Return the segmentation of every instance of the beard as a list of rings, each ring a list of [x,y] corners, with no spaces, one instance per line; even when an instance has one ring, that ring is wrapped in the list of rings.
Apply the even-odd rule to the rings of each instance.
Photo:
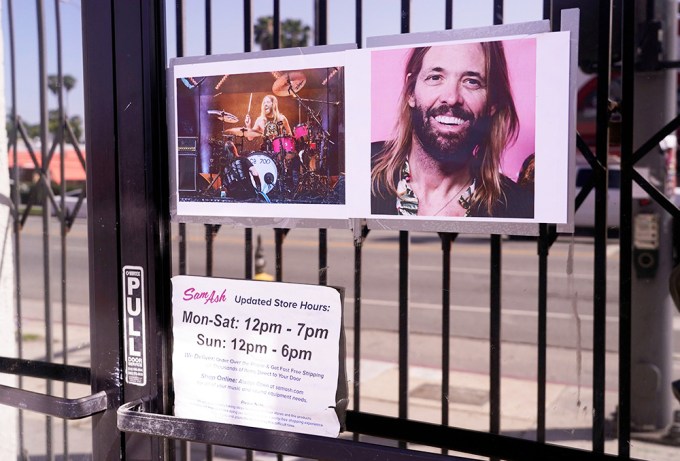
[[[458,105],[443,104],[436,107],[427,109],[417,105],[411,109],[411,117],[414,132],[425,153],[438,162],[452,166],[460,166],[468,163],[473,154],[475,148],[482,139],[482,133],[486,131],[483,127],[488,126],[487,116],[477,119],[473,113]],[[460,118],[467,123],[466,127],[454,133],[439,131],[432,123],[435,116],[447,116]]]

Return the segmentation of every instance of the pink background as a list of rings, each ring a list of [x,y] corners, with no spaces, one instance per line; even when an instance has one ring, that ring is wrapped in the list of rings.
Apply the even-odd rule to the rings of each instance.
[[[514,99],[520,122],[520,131],[516,142],[505,150],[502,159],[502,169],[505,175],[515,181],[523,161],[529,155],[535,152],[535,114],[536,92],[536,42],[534,38],[503,41]],[[371,122],[371,142],[382,141],[390,138],[395,122],[397,112],[396,108],[403,83],[403,76],[406,56],[410,48],[394,50],[374,51],[371,55],[372,76],[371,87],[371,101],[372,105]]]

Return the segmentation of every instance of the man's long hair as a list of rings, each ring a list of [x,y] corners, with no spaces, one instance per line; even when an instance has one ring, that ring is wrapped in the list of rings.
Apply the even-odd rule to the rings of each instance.
[[[476,182],[475,192],[472,198],[472,208],[485,207],[491,215],[494,203],[502,198],[503,193],[501,188],[500,157],[506,146],[516,140],[519,129],[519,121],[513,100],[502,41],[480,42],[484,53],[488,89],[487,93],[488,133],[479,143],[471,173]],[[398,105],[399,115],[393,138],[387,141],[381,151],[376,157],[371,174],[373,194],[381,194],[385,189],[392,195],[396,195],[396,185],[401,169],[411,150],[412,144],[412,110],[408,103],[409,97],[413,94],[418,76],[425,56],[431,47],[420,47],[412,50],[405,68],[404,84]]]

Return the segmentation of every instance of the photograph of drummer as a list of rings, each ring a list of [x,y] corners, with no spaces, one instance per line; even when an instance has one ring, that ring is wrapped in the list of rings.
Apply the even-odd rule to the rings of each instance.
[[[501,160],[506,148],[516,141],[520,127],[503,42],[493,41],[414,48],[407,53],[393,136],[385,141],[372,143],[371,193],[371,214],[450,217],[532,218],[534,214],[534,184],[520,185],[501,171]],[[521,158],[534,153],[533,135]]]
[[[297,184],[299,181],[300,172],[303,165],[300,155],[296,155],[298,148],[304,149],[304,146],[294,146],[293,135],[288,119],[279,109],[278,99],[273,94],[268,94],[262,98],[260,114],[255,120],[254,126],[249,114],[245,115],[244,122],[247,129],[263,135],[263,142],[259,148],[263,151],[274,151],[274,148],[289,152],[282,158],[285,163],[284,167],[289,174],[289,183]]]
[[[197,185],[195,190],[179,190],[179,201],[213,201],[258,203],[345,204],[344,180],[345,166],[344,113],[344,67],[332,67],[240,74],[227,74],[177,79],[177,132],[180,157],[191,155],[180,146],[195,145]],[[178,162],[180,179],[189,173],[182,167],[190,162]]]
[[[245,117],[245,127],[264,135],[268,142],[277,137],[282,136],[289,136],[293,135],[287,117],[279,111],[278,99],[273,95],[269,94],[262,99],[260,115],[256,119],[253,126],[249,113]],[[263,149],[264,150],[273,150],[271,149]]]

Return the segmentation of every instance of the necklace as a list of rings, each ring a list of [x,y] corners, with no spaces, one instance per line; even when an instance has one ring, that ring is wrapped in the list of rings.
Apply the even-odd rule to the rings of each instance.
[[[407,215],[414,216],[418,214],[419,200],[410,186],[411,175],[410,174],[410,166],[407,159],[402,166],[401,171],[400,179],[397,185],[396,207],[398,215]],[[476,180],[473,176],[471,183],[464,192],[467,183],[443,205],[433,216],[437,216],[458,196],[458,202],[465,211],[463,217],[469,217],[471,212],[472,196],[475,192]]]
[[[466,211],[464,215],[466,217],[469,213],[469,198],[464,198],[464,195],[471,195],[470,187],[474,185],[474,179],[471,185],[467,182],[454,194],[452,196],[433,216],[437,216],[452,203],[454,199],[459,198],[459,203]],[[468,194],[461,194],[466,187],[468,188]]]

